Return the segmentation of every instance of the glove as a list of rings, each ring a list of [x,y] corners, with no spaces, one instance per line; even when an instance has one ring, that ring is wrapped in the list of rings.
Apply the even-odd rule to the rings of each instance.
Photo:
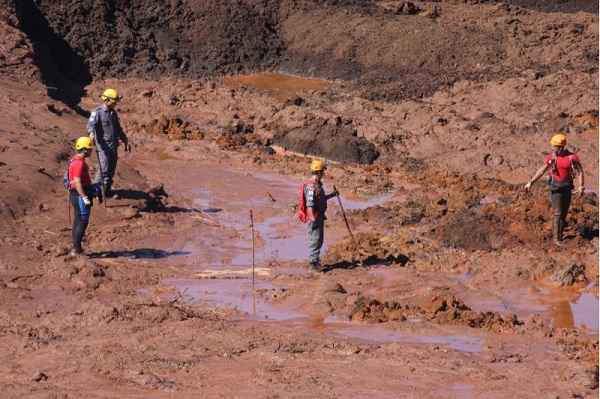
[[[528,182],[524,187],[525,190],[528,191],[530,190],[532,184],[530,183],[532,182]]]
[[[89,198],[87,196],[83,196],[82,199],[82,200],[86,207],[87,207],[91,206],[91,202]]]

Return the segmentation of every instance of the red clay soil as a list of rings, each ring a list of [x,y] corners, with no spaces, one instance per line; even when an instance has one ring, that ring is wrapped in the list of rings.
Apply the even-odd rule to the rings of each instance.
[[[585,2],[454,2],[330,1],[148,2],[0,1],[0,184],[0,368],[4,398],[204,397],[209,398],[558,398],[598,396],[598,16]],[[121,154],[115,185],[121,198],[95,205],[84,245],[89,257],[69,257],[70,220],[62,178],[74,139],[85,133],[86,116],[105,87],[115,87],[125,96],[118,109],[134,152]],[[543,181],[526,194],[522,187],[549,151],[548,140],[555,131],[565,131],[586,172],[586,195],[573,198],[564,245],[558,249],[551,242],[551,210]],[[298,185],[306,177],[309,158],[303,153],[330,157],[325,187],[338,186],[355,238],[349,238],[338,204],[329,202],[323,273],[309,272],[305,263],[305,227],[293,219]],[[319,81],[275,74],[218,76],[211,74],[273,68],[335,80]],[[256,281],[252,291],[249,209],[255,217]],[[282,147],[284,134],[313,137],[310,145]],[[361,164],[363,153],[378,155]],[[368,150],[348,159],[358,147]]]

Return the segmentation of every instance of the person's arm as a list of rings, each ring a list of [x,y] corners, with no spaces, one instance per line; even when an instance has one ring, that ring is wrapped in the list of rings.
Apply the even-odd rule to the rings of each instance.
[[[83,188],[82,182],[80,177],[75,177],[72,182],[73,182],[73,185],[87,207],[91,204],[91,203],[88,197]]]
[[[585,191],[584,180],[584,171],[582,166],[580,162],[579,161],[575,161],[574,163],[573,161],[573,166],[576,171],[578,175],[579,184],[577,189],[576,192],[577,192],[581,195],[583,195]]]
[[[314,209],[315,203],[315,189],[313,185],[309,184],[305,186],[305,196],[308,222],[314,222],[316,221],[316,217]]]
[[[87,123],[87,131],[89,135],[89,136],[94,142],[98,137],[96,127],[98,123],[98,113],[97,111],[93,111],[90,116]]]
[[[121,126],[118,116],[115,117],[118,131],[118,136],[120,140],[124,145],[125,147],[125,151],[128,152],[130,151],[129,141],[127,136],[124,132]]]
[[[326,200],[329,200],[338,196],[339,194],[339,193],[335,188],[334,191],[329,194],[325,196]]]
[[[549,166],[546,163],[544,166],[540,168],[532,178],[525,186],[525,190],[529,191],[528,190],[532,187],[530,186],[537,181],[547,170]]]

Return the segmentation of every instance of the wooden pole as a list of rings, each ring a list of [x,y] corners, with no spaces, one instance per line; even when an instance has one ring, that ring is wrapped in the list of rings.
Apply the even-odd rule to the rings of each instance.
[[[254,227],[253,216],[253,212],[254,211],[250,210],[250,222],[252,238],[252,291],[254,296],[255,286],[255,240]]]
[[[337,189],[334,184],[333,188],[335,192],[338,192],[337,198],[342,214],[343,218],[349,234],[351,238],[354,249],[353,253],[354,253],[353,257],[354,255],[353,263],[355,259],[358,259],[357,255],[358,247],[356,241],[349,224],[339,193]],[[358,264],[361,264],[360,260]]]

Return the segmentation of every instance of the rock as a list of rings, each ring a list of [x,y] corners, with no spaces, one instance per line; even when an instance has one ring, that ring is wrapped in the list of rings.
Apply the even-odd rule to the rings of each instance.
[[[32,381],[37,382],[45,381],[48,380],[48,377],[44,372],[38,371],[33,375],[32,380]]]
[[[522,71],[522,75],[523,77],[530,80],[537,80],[543,77],[544,76],[543,72],[530,69]]]
[[[273,143],[287,149],[299,153],[320,156],[332,160],[346,163],[350,162],[362,164],[372,164],[380,155],[375,145],[363,137],[359,137],[357,131],[353,127],[349,119],[345,120],[339,117],[330,120],[317,117],[313,117],[304,122],[304,126],[277,131],[273,137]]]
[[[559,283],[562,286],[570,286],[578,282],[583,282],[587,281],[585,274],[585,265],[573,264],[562,268],[555,272],[551,277],[552,281]]]
[[[396,9],[396,14],[410,15],[414,15],[422,11],[418,6],[411,2],[404,2]]]
[[[288,99],[287,100],[284,105],[285,106],[289,106],[293,105],[296,106],[300,106],[298,107],[305,105],[306,101],[302,97],[298,96],[295,96]]]

